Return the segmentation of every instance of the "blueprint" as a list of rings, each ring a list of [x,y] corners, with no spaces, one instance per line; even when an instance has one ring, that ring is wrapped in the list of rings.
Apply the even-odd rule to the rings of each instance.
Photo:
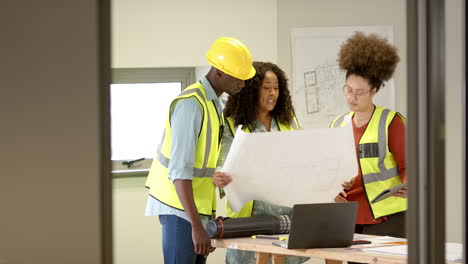
[[[344,181],[348,181],[357,174],[356,152],[353,138],[352,127],[350,125],[340,128],[322,128],[293,131],[261,133],[244,133],[239,126],[222,170],[232,176],[232,182],[224,188],[231,207],[236,213],[247,202],[251,200],[259,200],[283,206],[291,206],[302,203],[316,203],[333,202],[335,197],[342,189],[341,185]]]

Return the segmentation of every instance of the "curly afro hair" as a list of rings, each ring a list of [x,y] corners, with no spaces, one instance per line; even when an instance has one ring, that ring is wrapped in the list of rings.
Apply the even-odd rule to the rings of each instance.
[[[346,71],[346,79],[349,75],[354,74],[360,76],[368,80],[372,88],[377,88],[377,92],[383,85],[383,82],[389,80],[392,76],[396,67],[396,66],[400,59],[397,53],[397,48],[389,43],[386,39],[382,38],[375,34],[371,34],[367,36],[361,32],[357,32],[343,43],[339,52],[338,61],[341,68]]]
[[[257,117],[259,92],[263,80],[265,76],[266,72],[270,71],[275,73],[278,79],[279,89],[279,95],[275,107],[271,112],[272,116],[282,123],[290,123],[293,118],[294,110],[288,86],[288,80],[283,70],[282,70],[275,64],[268,62],[254,62],[252,66],[256,69],[256,73],[254,77],[245,81],[245,87],[237,94],[229,97],[224,112],[225,117],[233,116],[235,126],[242,125],[246,126],[253,125]]]

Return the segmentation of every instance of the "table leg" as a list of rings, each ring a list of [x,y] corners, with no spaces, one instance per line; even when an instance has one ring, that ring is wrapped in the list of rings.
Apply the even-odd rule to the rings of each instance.
[[[256,252],[255,251],[256,260],[256,264],[268,264],[269,258],[270,260],[270,255],[271,255],[270,253]]]
[[[285,255],[284,257],[284,255],[280,255],[272,254],[271,259],[272,257],[272,264],[284,264]]]
[[[325,263],[328,264],[342,264],[343,262],[344,261],[338,260],[325,259]]]

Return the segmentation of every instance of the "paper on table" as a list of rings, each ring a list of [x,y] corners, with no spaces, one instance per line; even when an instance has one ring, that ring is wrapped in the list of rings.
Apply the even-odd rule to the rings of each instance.
[[[407,245],[400,245],[398,246],[387,246],[368,248],[364,248],[361,250],[368,252],[376,253],[380,253],[406,256],[408,250]],[[459,243],[450,243],[446,242],[445,247],[446,260],[449,261],[458,261],[456,262],[463,260],[463,245]]]
[[[372,235],[358,234],[354,234],[353,240],[368,240],[372,242],[372,244],[378,245],[393,244],[399,244],[402,242],[407,242],[407,239],[388,236],[378,236]]]
[[[446,260],[449,261],[456,261],[463,262],[463,244],[459,243],[455,243],[447,242],[445,244],[445,250]]]
[[[369,244],[365,244],[353,245],[354,248],[378,248],[386,246],[405,245],[407,244],[407,240],[405,238],[401,238],[386,236],[365,235],[363,234],[354,234],[353,240],[366,240],[372,242]]]
[[[366,252],[377,253],[390,254],[395,255],[406,256],[407,254],[408,249],[407,245],[400,245],[396,246],[385,246],[381,247],[365,248],[361,249]]]
[[[251,200],[259,200],[283,206],[290,206],[301,203],[316,203],[333,202],[334,197],[342,190],[341,184],[357,175],[356,151],[351,125],[338,128],[324,128],[305,130],[262,133],[244,133],[239,126],[224,164],[223,171],[230,174],[233,180],[229,185],[224,188],[231,208],[236,212],[240,210],[244,204]]]

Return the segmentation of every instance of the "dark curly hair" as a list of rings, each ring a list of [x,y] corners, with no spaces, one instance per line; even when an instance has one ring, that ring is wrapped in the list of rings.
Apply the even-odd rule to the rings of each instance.
[[[371,34],[367,36],[361,32],[357,32],[348,39],[341,46],[338,57],[339,66],[346,71],[346,79],[349,75],[354,74],[360,76],[368,80],[372,88],[377,88],[377,92],[383,86],[383,82],[389,80],[392,76],[396,67],[396,66],[400,59],[397,53],[397,48],[389,43],[386,39],[382,38],[375,34]]]
[[[252,125],[256,119],[258,108],[259,89],[265,76],[266,72],[271,71],[275,73],[278,79],[279,89],[279,95],[275,107],[271,112],[272,116],[282,123],[290,123],[293,118],[294,110],[288,86],[288,80],[283,70],[282,70],[275,64],[268,62],[254,62],[252,66],[256,69],[256,73],[254,77],[245,81],[245,87],[237,94],[229,97],[224,112],[225,117],[233,117],[235,125]]]

